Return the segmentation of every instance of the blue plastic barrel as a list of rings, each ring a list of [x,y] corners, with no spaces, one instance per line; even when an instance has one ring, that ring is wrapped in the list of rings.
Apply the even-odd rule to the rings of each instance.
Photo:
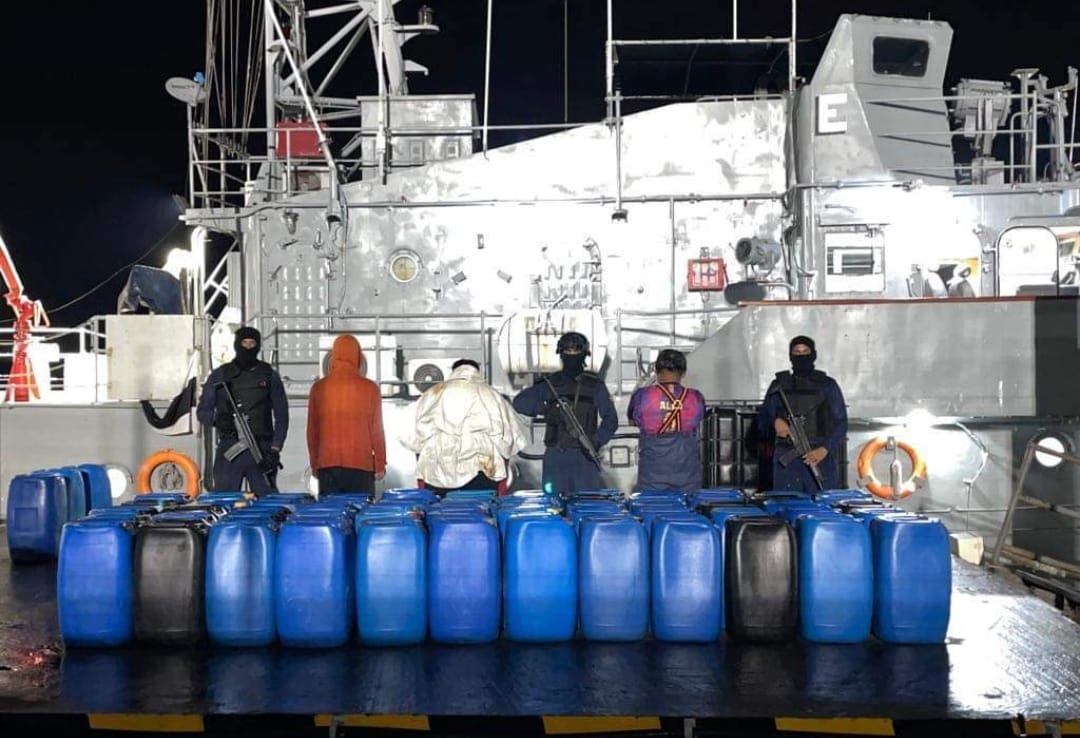
[[[846,489],[842,490],[829,490],[820,492],[813,494],[813,500],[827,504],[834,504],[849,501],[869,501],[873,499],[869,492],[859,489]]]
[[[695,518],[659,518],[654,523],[651,544],[652,583],[651,606],[653,633],[658,640],[680,642],[707,642],[717,640],[721,631],[723,600],[723,574],[719,535],[714,526],[699,516]]]
[[[188,500],[184,493],[146,493],[136,495],[134,499],[126,504],[137,506],[149,506],[161,510],[183,504]]]
[[[111,508],[113,504],[111,486],[105,465],[97,464],[81,464],[76,467],[82,474],[84,485],[88,493],[88,510]]]
[[[940,643],[945,640],[950,614],[951,580],[951,555],[947,530],[939,521],[922,518],[885,516],[875,519],[871,525],[874,567],[874,600],[873,633],[883,641],[908,644]]]
[[[241,492],[205,492],[195,499],[195,504],[215,504],[230,508],[246,506],[254,502],[253,497]]]
[[[133,540],[132,527],[121,520],[90,519],[65,525],[61,539],[57,575],[57,603],[61,635],[68,646],[114,646],[127,643],[133,636]]]
[[[649,623],[650,561],[648,538],[641,524],[627,516],[616,518],[583,518],[579,530],[579,614],[582,633],[588,641],[636,641],[646,637]]]
[[[864,641],[869,637],[873,607],[873,566],[870,536],[866,527],[848,516],[827,513],[822,515],[808,515],[799,519],[798,528],[800,615],[801,628],[804,639],[820,643],[851,643]]]
[[[228,646],[262,646],[271,644],[276,636],[274,585],[276,550],[276,526],[268,516],[241,515],[237,513],[230,515],[212,528],[208,542],[206,569],[206,619],[209,636],[213,642]]]
[[[604,500],[621,501],[622,497],[620,490],[613,488],[604,488],[606,489],[583,490],[566,494],[565,498],[569,501]]]
[[[447,492],[443,499],[443,502],[465,500],[485,503],[489,503],[496,497],[496,492],[492,490],[452,490]]]
[[[695,521],[701,521],[705,520],[703,517],[684,508],[668,509],[659,508],[657,509],[646,509],[639,515],[644,529],[650,538],[654,531],[656,521],[663,519],[677,519]]]
[[[681,491],[666,489],[645,489],[631,495],[631,502],[658,501],[672,501],[686,507],[687,499],[687,495]]]
[[[14,476],[9,485],[6,515],[8,546],[12,562],[28,562],[55,558],[58,554],[62,528],[68,517],[68,495],[66,478],[57,474],[34,474]]]
[[[298,505],[307,504],[315,501],[315,499],[311,494],[304,492],[276,492],[263,495],[254,502]]]
[[[435,493],[428,489],[409,488],[411,489],[394,489],[386,490],[382,495],[380,502],[411,502],[420,504],[426,507],[437,502],[439,498]]]
[[[525,517],[509,517],[505,533],[504,609],[507,638],[517,641],[536,642],[554,642],[570,640],[574,636],[577,619],[578,578],[577,543],[573,528],[567,521],[556,517]]]
[[[62,475],[67,482],[68,504],[68,521],[78,520],[86,516],[89,508],[89,502],[88,493],[82,473],[75,467],[67,466],[41,470],[41,473]]]
[[[361,643],[374,646],[412,645],[423,641],[427,631],[427,543],[423,524],[406,519],[365,521],[357,527],[355,585],[358,632]]]
[[[428,599],[430,636],[433,641],[451,644],[484,643],[496,640],[499,634],[501,610],[502,577],[499,534],[493,519],[474,516],[439,516],[429,519],[428,562]]]
[[[709,489],[702,489],[692,494],[689,499],[688,503],[690,507],[696,507],[703,504],[714,503],[726,503],[745,504],[747,500],[746,496],[740,489],[734,488],[711,488]]]
[[[292,518],[282,526],[279,532],[275,564],[275,616],[280,640],[286,645],[308,647],[337,647],[349,642],[355,606],[353,595],[355,544],[351,516],[339,514],[335,517],[317,518]]]

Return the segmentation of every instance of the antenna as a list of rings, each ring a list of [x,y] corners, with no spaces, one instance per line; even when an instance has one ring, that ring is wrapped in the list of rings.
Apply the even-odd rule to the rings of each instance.
[[[207,94],[204,86],[195,81],[181,77],[172,77],[167,80],[165,84],[166,91],[173,97],[189,106],[194,107],[204,100]]]

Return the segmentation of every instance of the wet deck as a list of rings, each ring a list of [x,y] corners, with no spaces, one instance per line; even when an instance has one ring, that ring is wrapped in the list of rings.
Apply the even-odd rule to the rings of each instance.
[[[641,715],[706,718],[869,716],[903,720],[940,719],[1080,719],[1080,628],[1051,606],[979,568],[955,562],[953,613],[947,645],[933,647],[896,647],[875,642],[852,646],[825,646],[797,642],[781,646],[747,646],[728,642],[699,646],[656,643],[533,646],[505,643],[476,647],[424,647],[376,650],[353,647],[336,650],[197,650],[131,649],[64,652],[57,630],[54,565],[11,567],[0,527],[0,715],[18,713],[307,714],[372,714],[445,716]]]

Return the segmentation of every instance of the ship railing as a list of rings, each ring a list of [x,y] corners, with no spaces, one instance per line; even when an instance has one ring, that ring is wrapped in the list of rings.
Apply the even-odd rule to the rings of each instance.
[[[618,50],[622,48],[691,46],[695,48],[706,46],[786,46],[788,59],[788,90],[794,89],[797,65],[797,0],[789,0],[789,35],[785,37],[740,37],[738,22],[738,0],[731,0],[731,37],[725,38],[632,39],[628,38],[616,38],[614,34],[615,22],[615,0],[606,0],[605,78],[605,98],[608,120],[621,117],[620,105],[624,101],[643,98],[648,96],[624,96],[616,81],[616,67],[618,63]]]
[[[99,373],[100,365],[99,357],[105,354],[105,337],[103,323],[99,328],[92,320],[78,327],[37,327],[32,329],[29,350],[34,383],[39,391],[41,401],[55,404],[99,402],[104,400],[104,377]],[[9,387],[29,387],[30,374],[13,374],[11,369],[15,351],[14,327],[0,327],[0,365],[6,369],[0,372],[0,400],[6,396]],[[39,348],[43,343],[57,346],[53,356],[41,356]],[[67,362],[72,356],[87,357],[76,369]]]
[[[188,187],[194,207],[226,207],[258,195],[271,199],[290,196],[307,191],[301,185],[303,172],[331,174],[325,160],[316,154],[298,156],[293,153],[305,139],[310,142],[311,130],[304,128],[230,127],[192,127],[189,133],[192,141]],[[530,131],[545,132],[573,129],[601,121],[542,123],[502,125],[412,125],[386,128],[385,132],[389,139],[445,137],[479,137],[484,130],[514,132]],[[379,165],[378,157],[350,156],[335,156],[339,171],[333,174],[350,181],[357,175],[376,170]],[[228,139],[246,137],[258,140],[274,134],[285,144],[271,155],[251,153],[239,149]],[[319,124],[329,140],[334,134],[373,141],[381,133],[379,127]],[[413,151],[406,157],[390,159],[391,168],[404,169],[454,159],[458,156],[430,156],[426,151],[418,156]],[[267,179],[262,187],[256,183],[259,177]]]
[[[1007,136],[1009,148],[1008,161],[992,164],[993,169],[1009,174],[1008,183],[1068,180],[1076,170],[1075,154],[1077,146],[1075,126],[1067,133],[1055,118],[1055,107],[1069,108],[1068,95],[1055,99],[1043,99],[1031,92],[1008,92],[994,95],[993,100],[1007,100],[1010,107],[1007,126],[987,128],[965,128],[951,120],[952,110],[946,113],[950,118],[950,127],[946,129],[922,130],[907,129],[874,133],[875,137],[908,140],[914,137],[964,138],[986,136]],[[865,106],[901,107],[931,114],[939,111],[920,107],[929,103],[981,103],[989,98],[979,95],[942,94],[860,99]],[[908,169],[913,172],[946,170],[972,174],[980,167],[958,163],[952,166],[940,167],[913,166]],[[1038,153],[1050,151],[1052,155],[1044,167],[1050,169],[1049,175],[1040,178]],[[1048,129],[1040,144],[1040,121]],[[1011,110],[1018,101],[1021,106],[1021,110]]]
[[[294,397],[306,396],[306,390],[320,374],[318,362],[297,354],[304,353],[291,347],[302,341],[309,347],[321,337],[344,333],[361,334],[367,338],[364,352],[368,367],[368,376],[377,384],[404,398],[416,396],[409,390],[417,381],[409,376],[384,377],[384,353],[405,358],[444,358],[478,357],[482,373],[489,382],[502,380],[496,377],[496,356],[498,336],[507,316],[499,313],[471,313],[333,314],[259,314],[250,321],[263,329],[265,355],[281,374]],[[739,310],[734,305],[695,309],[655,310],[617,309],[608,317],[607,351],[610,362],[606,375],[609,384],[617,396],[631,392],[650,374],[655,352],[665,348],[675,348],[689,353],[723,326]]]

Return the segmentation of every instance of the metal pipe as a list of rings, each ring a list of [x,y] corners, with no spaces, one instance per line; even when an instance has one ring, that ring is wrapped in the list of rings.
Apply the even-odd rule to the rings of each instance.
[[[305,12],[305,17],[309,19],[347,12],[354,11],[357,9],[357,3],[353,2],[345,4],[310,10]]]
[[[1037,170],[1038,162],[1038,105],[1037,92],[1034,86],[1031,87],[1032,102],[1029,108],[1030,124],[1030,130],[1028,159],[1029,169],[1029,182],[1035,182],[1039,179]]]
[[[1047,502],[1040,499],[1025,495],[1021,495],[1020,500],[1031,506],[1031,508],[1035,508],[1057,513],[1069,517],[1080,519],[1080,511],[1071,509],[1070,507]]]
[[[614,197],[598,197],[518,199],[501,199],[446,201],[423,201],[403,202],[396,200],[369,202],[350,202],[349,209],[401,209],[472,206],[477,208],[504,205],[563,205],[570,204],[606,206],[616,202]],[[676,195],[635,196],[622,199],[622,203],[658,203],[671,201],[692,203],[750,200],[781,200],[784,194],[771,192],[767,193],[732,193],[705,195],[698,194]],[[276,205],[265,203],[256,206],[229,211],[229,220],[250,217],[266,210],[276,209]],[[324,209],[326,205],[315,202],[294,202],[289,205],[293,210]]]
[[[794,96],[797,73],[797,68],[796,64],[797,58],[797,0],[791,0],[791,14],[789,52],[789,90]]]
[[[614,91],[614,56],[615,42],[613,36],[613,0],[606,0],[606,29],[605,58],[605,87],[606,117],[610,119],[612,115],[612,98]]]
[[[304,83],[301,79],[298,87],[304,100],[306,111],[318,136],[319,145],[330,174],[331,192],[331,200],[337,200],[338,180],[337,166],[331,153],[326,133],[318,123],[319,119]],[[285,35],[274,13],[274,0],[265,0],[265,12],[270,18],[274,28],[282,43],[282,51],[290,67],[298,73],[298,66],[285,42]],[[386,0],[380,0],[381,4]]]
[[[1029,442],[1025,450],[1016,488],[1010,499],[1008,507],[991,558],[991,563],[995,566],[999,564],[1005,538],[1008,534],[1011,528],[1017,504],[1022,493],[1034,454],[1034,444]]]
[[[564,47],[563,64],[564,100],[564,123],[568,121],[569,116],[568,95],[568,88],[569,70],[568,65],[569,61],[568,46],[569,37],[568,10],[568,0],[563,0],[563,17]]]
[[[269,176],[274,177],[276,153],[276,140],[275,136],[276,116],[276,88],[277,72],[275,62],[275,55],[273,50],[275,35],[274,5],[272,0],[264,0],[264,88],[266,127],[266,146]]]
[[[326,89],[329,85],[336,77],[362,38],[367,29],[367,25],[361,25],[355,32],[325,75],[322,81],[315,92],[316,99],[321,98]],[[351,103],[355,103],[355,100],[350,100]]]
[[[283,84],[287,87],[300,78],[300,73],[308,70],[313,66],[335,46],[365,20],[369,14],[369,10],[362,10],[346,23],[334,34],[312,55],[296,70],[286,77]]]
[[[620,96],[617,92],[615,98],[615,115],[614,119],[615,131],[615,147],[616,183],[616,211],[623,211],[622,185],[621,164],[621,130],[622,126],[621,109],[621,101]]]
[[[378,10],[379,14],[377,25],[378,32],[376,54],[378,84],[377,119],[378,131],[376,132],[375,147],[377,162],[377,174],[380,181],[385,184],[387,172],[387,160],[389,145],[388,120],[389,104],[387,98],[388,92],[384,66],[385,50],[383,33],[385,17],[384,0],[379,0]]]
[[[676,329],[676,317],[675,313],[676,309],[676,268],[675,264],[677,243],[677,229],[675,219],[675,204],[674,199],[669,201],[669,216],[671,232],[671,271],[670,284],[671,340],[672,345],[675,345]]]
[[[617,390],[616,395],[621,396],[623,392],[622,342],[622,316],[623,312],[621,307],[616,308],[616,323],[615,327],[616,335],[616,350],[615,354]]]
[[[732,0],[732,40],[738,40],[738,0]]]
[[[488,130],[490,99],[491,48],[492,44],[493,9],[493,0],[488,0],[487,7],[485,54],[484,89],[484,104],[482,138],[482,151],[486,154],[488,150]]]
[[[616,47],[623,46],[631,47],[638,46],[675,46],[698,45],[778,45],[788,43],[791,39],[780,37],[765,37],[761,38],[744,38],[740,39],[722,38],[651,39],[624,39],[611,41],[612,46]]]

